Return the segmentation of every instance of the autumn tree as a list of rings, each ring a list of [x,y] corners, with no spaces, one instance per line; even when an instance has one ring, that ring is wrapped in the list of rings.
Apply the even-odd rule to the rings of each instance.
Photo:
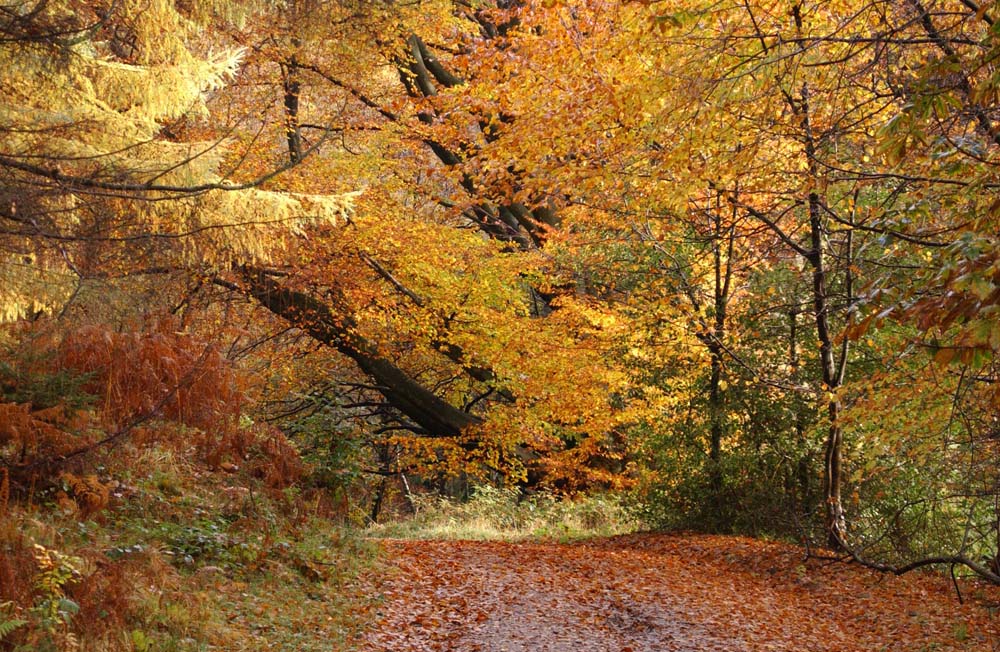
[[[282,248],[282,240],[310,221],[344,222],[350,207],[349,195],[268,191],[259,187],[269,176],[282,172],[281,165],[264,170],[244,182],[234,182],[228,134],[204,128],[208,99],[236,76],[242,54],[239,49],[219,50],[200,31],[212,18],[212,6],[189,5],[183,12],[170,3],[97,5],[43,2],[18,4],[0,19],[5,36],[0,47],[5,64],[4,105],[0,135],[0,302],[4,321],[44,321],[47,314],[64,321],[35,330],[15,324],[3,332],[5,354],[27,349],[24,359],[4,359],[2,402],[6,415],[20,415],[4,424],[4,465],[25,471],[25,478],[120,438],[153,417],[175,420],[222,433],[237,421],[240,402],[228,362],[201,338],[169,338],[159,332],[177,320],[154,318],[173,308],[165,302],[145,303],[158,292],[174,293],[212,270],[225,269],[235,261],[264,261]],[[52,402],[35,389],[45,379],[66,376],[82,394],[101,395],[101,424],[73,412],[88,405],[72,391]],[[130,330],[145,320],[144,339],[118,341],[118,331]],[[127,377],[142,369],[143,377],[124,381],[109,368],[114,359]],[[198,408],[191,386],[204,398],[213,393],[228,407],[209,401]],[[106,381],[98,389],[87,382],[94,374]],[[63,337],[74,329],[80,337]]]
[[[977,175],[988,169],[992,119],[972,88],[989,85],[983,54],[993,50],[989,12],[966,3],[905,4],[795,3],[790,8],[768,3],[736,3],[699,9],[655,7],[652,21],[673,37],[663,49],[683,53],[675,44],[691,38],[691,57],[678,66],[699,62],[705,87],[695,102],[715,112],[714,144],[731,137],[729,153],[716,154],[706,176],[720,189],[737,173],[743,193],[729,199],[733,207],[766,226],[788,251],[787,260],[801,259],[811,278],[809,308],[819,346],[816,382],[810,391],[827,411],[824,470],[826,526],[832,545],[851,548],[844,512],[843,454],[849,450],[855,464],[868,469],[867,453],[844,439],[846,434],[871,433],[857,401],[872,373],[873,354],[891,341],[900,347],[897,359],[909,359],[920,350],[890,329],[885,317],[920,314],[919,329],[931,329],[942,313],[927,309],[947,283],[928,262],[968,238],[968,210],[977,204],[954,174]],[[978,309],[966,304],[945,321],[952,326],[956,319],[975,323]],[[965,554],[966,544],[957,544],[955,558],[981,572],[983,568]],[[918,435],[908,428],[906,436],[891,430],[879,433],[890,442]],[[977,305],[989,305],[990,287],[983,285]],[[848,363],[854,357],[865,363],[852,375]],[[900,281],[915,270],[919,283]],[[953,355],[947,347],[938,360],[951,360]],[[968,150],[978,134],[983,144]],[[864,540],[869,522],[856,534]],[[964,361],[971,364],[974,355],[969,349]]]
[[[659,3],[647,11],[610,3],[572,3],[521,10],[507,40],[506,66],[482,58],[466,82],[471,98],[454,93],[456,106],[507,116],[475,152],[469,172],[511,178],[509,186],[521,192],[538,178],[561,203],[561,231],[549,233],[546,246],[552,251],[561,238],[607,236],[621,247],[652,215],[660,218],[657,237],[644,236],[651,247],[720,198],[738,222],[758,226],[742,230],[739,246],[778,283],[747,280],[745,300],[765,312],[771,302],[755,293],[766,291],[776,296],[769,319],[785,326],[773,344],[781,343],[781,367],[728,346],[720,360],[755,384],[777,391],[770,399],[794,403],[788,435],[802,441],[793,465],[803,495],[808,495],[814,408],[822,408],[823,495],[820,501],[830,544],[849,548],[844,485],[860,513],[866,509],[850,478],[869,464],[864,451],[848,440],[847,407],[855,415],[866,381],[895,344],[905,359],[919,350],[901,344],[894,329],[858,336],[891,316],[915,315],[932,304],[914,297],[935,294],[950,281],[921,276],[923,285],[904,283],[938,253],[964,240],[961,213],[948,210],[963,203],[955,175],[970,173],[972,161],[988,149],[964,150],[970,132],[988,133],[989,115],[972,88],[989,88],[982,56],[990,51],[990,12],[966,5],[812,3],[737,3],[699,7]],[[970,303],[953,304],[948,322],[971,320],[984,338],[992,330],[977,320],[970,295],[952,294],[938,306],[965,295]],[[974,281],[987,304],[992,286],[979,276],[956,274],[965,283]],[[714,332],[695,317],[690,334]],[[656,262],[662,274],[692,270]],[[941,312],[920,312],[925,330]],[[849,477],[843,470],[845,453],[856,463]],[[952,347],[943,347],[938,360],[953,359]],[[588,248],[577,248],[567,259],[581,260]],[[912,156],[915,147],[925,147],[926,160]],[[675,283],[675,292],[683,299],[684,283]],[[903,286],[915,294],[895,294]]]
[[[296,146],[309,138],[284,137],[294,132],[338,133],[343,146],[296,167],[285,183],[319,189],[329,184],[331,169],[369,184],[347,233],[312,230],[308,266],[290,264],[245,270],[241,278],[216,282],[247,291],[265,307],[354,359],[385,399],[411,423],[413,434],[438,440],[434,447],[455,445],[482,423],[489,436],[460,444],[489,457],[516,451],[514,469],[548,450],[563,451],[581,463],[602,458],[606,431],[599,418],[615,375],[605,373],[604,353],[590,331],[610,325],[596,304],[562,299],[554,315],[551,286],[537,249],[545,224],[555,220],[550,202],[528,208],[499,181],[480,180],[473,146],[460,135],[471,130],[489,140],[491,107],[469,114],[449,106],[454,99],[442,97],[446,89],[467,89],[456,72],[478,47],[488,54],[504,48],[505,12],[474,12],[446,3],[410,8],[373,9],[362,14],[345,5],[342,19],[322,27],[308,16],[317,8],[302,2],[268,28],[245,28],[235,38],[252,52],[264,83],[252,88],[271,88],[270,104],[283,110],[265,129],[284,139],[287,160],[297,160]],[[336,41],[379,32],[376,47],[356,51],[348,61]],[[426,367],[455,390],[447,399],[428,389],[434,380],[416,379],[407,367]],[[396,70],[389,87],[385,78],[356,76],[359,57]],[[296,102],[288,102],[287,74],[294,57],[296,74]],[[575,485],[576,463],[565,466],[557,475]],[[467,231],[471,224],[493,239],[488,244]],[[400,181],[414,174],[426,180],[421,188]],[[262,161],[276,152],[266,147],[256,153]],[[333,117],[324,107],[344,107]],[[539,459],[533,466],[557,468]],[[567,355],[575,355],[578,365],[567,363]]]

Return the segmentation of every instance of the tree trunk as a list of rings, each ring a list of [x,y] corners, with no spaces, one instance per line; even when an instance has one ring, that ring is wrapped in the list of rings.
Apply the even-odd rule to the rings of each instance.
[[[798,507],[807,513],[811,512],[812,492],[812,486],[810,476],[810,455],[808,451],[809,447],[806,439],[804,417],[800,406],[797,404],[793,406],[793,428],[797,445],[801,447],[801,453],[796,465],[795,476],[798,486]],[[800,309],[796,306],[789,311],[789,365],[791,372],[790,376],[794,383],[798,383],[799,375],[800,361],[798,349],[798,325],[797,320]]]
[[[550,202],[531,208],[517,202],[495,205],[491,202],[479,201],[466,212],[466,216],[491,238],[511,243],[524,250],[532,249],[543,242],[547,229],[558,227],[560,219],[557,207]],[[446,89],[465,84],[464,80],[445,68],[418,35],[412,34],[406,38],[404,54],[396,58],[396,66],[400,78],[410,96],[425,99],[437,96],[439,86]],[[430,138],[425,138],[425,142],[444,165],[451,168],[460,166],[467,157]],[[504,123],[503,116],[486,116],[479,121],[482,134],[488,143],[499,135],[486,126]],[[481,193],[470,176],[464,174],[460,184],[473,197]],[[432,125],[435,121],[433,110],[419,112],[418,119],[425,124]]]
[[[729,513],[724,494],[725,481],[722,466],[722,442],[725,430],[725,409],[722,383],[724,342],[731,271],[731,260],[734,236],[733,227],[729,228],[727,249],[724,254],[723,243],[727,235],[721,218],[721,206],[717,206],[712,215],[714,281],[713,294],[714,310],[713,331],[707,347],[711,357],[709,398],[710,436],[710,484],[711,498],[718,526],[721,531],[730,530]],[[734,219],[737,211],[733,207]]]
[[[816,190],[822,180],[817,160],[816,141],[811,120],[810,90],[807,82],[803,82],[798,107],[790,98],[791,109],[801,115],[803,140],[810,184],[807,203],[810,235],[810,249],[806,257],[813,271],[813,305],[817,336],[820,346],[822,390],[827,395],[826,406],[829,423],[825,445],[824,481],[825,525],[829,546],[837,551],[845,548],[846,522],[841,497],[842,472],[841,457],[843,434],[839,421],[841,406],[838,391],[846,361],[846,352],[839,369],[834,357],[834,344],[829,317],[828,271],[825,264],[824,249],[825,230],[820,196]],[[798,38],[803,36],[802,2],[794,4],[791,11]],[[800,43],[800,51],[804,51],[804,46]]]
[[[300,122],[299,117],[299,98],[301,85],[298,76],[298,65],[296,57],[292,55],[289,60],[281,65],[282,73],[282,81],[284,96],[286,138],[290,162],[294,164],[301,161],[303,153]]]
[[[355,320],[349,313],[335,314],[330,306],[305,293],[283,287],[261,270],[245,267],[242,274],[249,285],[250,293],[262,306],[306,332],[315,339],[336,349],[354,360],[362,371],[375,380],[378,390],[390,404],[426,431],[428,436],[459,437],[466,428],[481,423],[481,419],[450,404],[419,383],[394,364],[380,355],[370,343],[357,333]]]
[[[840,385],[840,376],[834,356],[834,344],[829,319],[828,275],[823,254],[823,227],[819,195],[810,191],[808,202],[810,233],[812,248],[811,254],[808,258],[813,271],[813,303],[817,335],[820,346],[820,355],[822,388],[827,397],[826,404],[829,423],[825,448],[824,478],[825,526],[828,536],[828,544],[835,549],[843,548],[846,532],[846,524],[841,497],[842,472],[841,467],[841,454],[843,434],[839,421],[841,406],[837,392]],[[807,145],[808,155],[813,166],[813,146],[811,140]]]

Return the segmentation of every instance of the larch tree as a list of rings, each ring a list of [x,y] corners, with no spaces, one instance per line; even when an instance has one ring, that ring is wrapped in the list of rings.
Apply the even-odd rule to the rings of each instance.
[[[105,9],[68,3],[23,3],[4,14],[2,54],[6,76],[0,145],[0,172],[3,176],[1,303],[6,320],[43,310],[63,310],[86,282],[167,266],[184,265],[221,269],[232,262],[266,260],[286,236],[311,221],[343,222],[350,207],[350,196],[266,191],[258,186],[282,169],[278,166],[244,182],[236,182],[228,133],[202,127],[203,139],[180,138],[177,134],[185,125],[206,124],[206,100],[235,76],[243,53],[238,49],[215,51],[201,30],[213,6],[191,6],[183,14],[171,3],[115,3]]]

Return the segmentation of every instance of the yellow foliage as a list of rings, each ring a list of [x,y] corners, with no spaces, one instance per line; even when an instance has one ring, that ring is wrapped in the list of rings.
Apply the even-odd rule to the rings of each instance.
[[[106,17],[80,10],[79,3],[64,0],[45,3],[45,12],[31,13],[18,28],[26,31],[21,39],[16,32],[0,44],[0,63],[5,82],[0,91],[0,152],[6,192],[0,193],[0,212],[17,228],[0,237],[0,323],[61,307],[74,293],[88,271],[82,261],[115,245],[120,266],[127,268],[140,263],[129,245],[159,242],[171,246],[143,250],[144,263],[225,265],[234,260],[260,262],[283,249],[286,234],[303,235],[306,223],[343,223],[352,206],[353,194],[290,193],[231,183],[233,169],[224,168],[235,140],[209,129],[211,139],[186,143],[171,132],[181,125],[209,124],[208,99],[221,91],[239,70],[243,50],[205,42],[202,26],[194,20],[210,20],[220,13],[233,13],[233,3],[187,3],[183,13],[175,3],[163,0],[118,2]],[[36,33],[67,34],[63,37],[35,38]],[[104,26],[100,34],[89,25]]]

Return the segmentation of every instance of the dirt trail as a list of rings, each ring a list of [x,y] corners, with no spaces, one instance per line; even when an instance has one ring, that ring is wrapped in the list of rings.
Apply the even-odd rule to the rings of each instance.
[[[959,605],[948,582],[939,577],[917,576],[893,578],[838,564],[803,563],[801,553],[793,548],[732,537],[680,536],[638,536],[569,545],[533,543],[386,541],[387,557],[397,569],[378,587],[383,599],[375,622],[359,646],[366,651],[572,652],[819,651],[916,650],[1000,650],[1000,623],[979,605]],[[989,601],[999,595],[969,586]]]

